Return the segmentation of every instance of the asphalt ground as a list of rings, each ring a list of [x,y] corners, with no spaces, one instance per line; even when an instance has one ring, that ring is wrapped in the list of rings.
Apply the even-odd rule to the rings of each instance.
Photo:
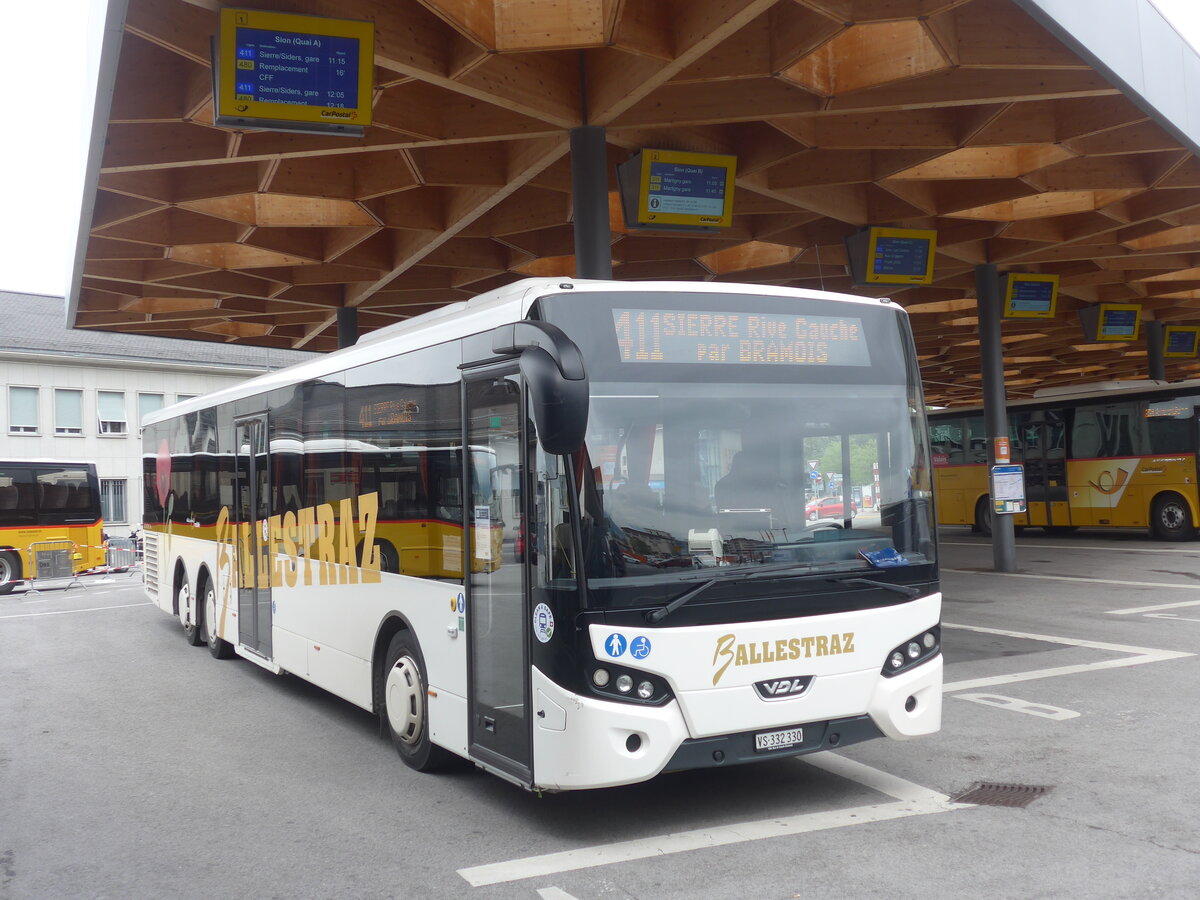
[[[668,900],[672,898],[1195,898],[1200,888],[1200,631],[1200,543],[1166,544],[1136,534],[1088,532],[1050,537],[1030,528],[1017,541],[1018,574],[994,574],[990,544],[964,529],[946,529],[942,543],[946,693],[942,732],[913,742],[876,741],[806,758],[672,775],[624,788],[535,797],[480,771],[421,776],[404,767],[370,715],[295,678],[274,676],[242,659],[220,662],[184,642],[177,622],[146,603],[137,574],[85,577],[82,588],[0,596],[0,898],[282,897],[539,898],[546,900]],[[1024,808],[954,802],[976,783],[1044,789]]]

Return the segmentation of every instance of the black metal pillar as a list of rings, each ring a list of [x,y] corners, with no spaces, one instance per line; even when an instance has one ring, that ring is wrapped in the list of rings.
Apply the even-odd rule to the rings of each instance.
[[[1161,321],[1153,320],[1147,320],[1144,324],[1144,331],[1148,354],[1148,363],[1149,377],[1154,380],[1161,381],[1166,381],[1164,348],[1165,330],[1164,325]]]
[[[583,125],[570,130],[570,137],[576,276],[580,278],[612,279],[611,238],[609,217],[606,133],[604,127]]]
[[[337,332],[339,349],[352,346],[357,342],[358,332],[357,307],[337,307]]]
[[[1009,437],[1003,369],[1003,347],[1001,337],[1001,300],[996,265],[982,264],[975,267],[975,277],[978,308],[982,382],[985,428],[987,437],[989,469],[996,464],[995,453],[996,438]],[[1015,552],[1015,532],[1012,516],[991,513],[994,570],[1004,572],[1016,571]]]

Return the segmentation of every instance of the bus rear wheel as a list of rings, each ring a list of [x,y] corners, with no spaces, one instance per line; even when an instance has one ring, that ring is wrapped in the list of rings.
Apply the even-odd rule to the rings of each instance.
[[[218,636],[215,624],[218,620],[216,596],[215,589],[211,582],[206,582],[203,592],[204,601],[203,605],[204,609],[201,625],[204,640],[207,644],[210,653],[214,658],[219,660],[231,658],[234,654],[234,649],[232,645]]]
[[[985,496],[978,499],[975,509],[975,525],[974,530],[986,537],[992,537],[992,513],[989,497]]]
[[[444,768],[456,758],[449,751],[434,745],[429,738],[427,710],[427,682],[423,660],[416,640],[407,630],[392,636],[385,659],[384,676],[384,718],[394,745],[405,764],[418,771],[426,772]]]
[[[19,562],[13,553],[3,552],[0,556],[0,595],[5,595],[11,593],[16,585],[21,579],[21,572]]]
[[[1156,497],[1152,505],[1150,527],[1153,536],[1163,541],[1180,541],[1192,538],[1195,532],[1191,512],[1184,498],[1177,494],[1167,493]]]

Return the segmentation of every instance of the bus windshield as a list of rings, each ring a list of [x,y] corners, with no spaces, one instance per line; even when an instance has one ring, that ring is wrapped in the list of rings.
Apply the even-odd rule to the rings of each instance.
[[[588,434],[577,468],[589,601],[600,606],[634,605],[681,590],[706,571],[715,578],[725,566],[751,572],[757,567],[824,574],[907,567],[907,580],[929,580],[935,560],[928,454],[918,373],[901,315],[894,309],[857,303],[682,294],[676,309],[632,310],[628,293],[596,315],[597,304],[588,304],[591,326],[558,318],[551,298],[543,298],[544,310],[583,346],[592,380]],[[813,341],[793,340],[799,328],[817,335]],[[724,335],[711,335],[722,317]],[[729,354],[740,354],[743,361],[728,363]]]

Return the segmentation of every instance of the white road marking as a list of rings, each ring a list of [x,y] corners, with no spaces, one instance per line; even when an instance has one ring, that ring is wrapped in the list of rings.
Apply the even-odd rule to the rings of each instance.
[[[460,869],[457,873],[473,886],[477,887],[605,865],[757,840],[970,808],[972,804],[957,804],[950,801],[948,796],[846,758],[826,752],[804,757],[803,761],[813,766],[865,785],[895,798],[893,802],[720,826],[589,847]]]
[[[1097,671],[1194,656],[1194,653],[1163,650],[1061,637],[947,623],[943,623],[943,627],[1066,645],[1126,654],[1125,658],[1111,659],[1088,663],[1042,669],[944,684],[943,692],[948,693],[1080,673]]]
[[[551,887],[537,889],[537,894],[544,900],[579,900],[558,887],[551,886]]]
[[[1185,617],[1170,613],[1147,613],[1144,617],[1174,620],[1200,622],[1200,618]]]
[[[1079,712],[1069,710],[1044,704],[1038,704],[1016,698],[1007,697],[1002,695],[980,693],[955,695],[955,699],[960,699],[1058,721],[1067,720],[1081,716]]]
[[[994,576],[1091,584],[1114,585],[1137,587],[1179,589],[1188,590],[1200,590],[1200,583],[1183,583],[1128,581],[1092,578],[1077,576],[1048,575],[1027,573],[1011,573],[986,570],[967,570],[947,568],[940,568],[941,573],[947,572],[956,574]]]
[[[11,619],[52,616],[97,611],[104,611],[116,609],[121,609],[146,605],[153,605],[148,601],[145,602],[99,607],[86,608],[80,609],[8,615],[0,616],[0,621]]]
[[[1130,615],[1142,613],[1158,612],[1164,610],[1182,608],[1187,607],[1200,606],[1200,601],[1183,601],[1173,603],[1161,604],[1116,610],[1109,610],[1106,614],[1117,615]]]
[[[1121,546],[1084,546],[1062,545],[1043,545],[1020,542],[1018,548],[1058,550],[1086,550],[1108,552],[1186,554],[1200,556],[1200,551],[1194,549],[1176,548],[1152,548]],[[986,548],[991,548],[991,543],[986,541],[974,542],[955,542],[942,540],[938,543],[942,546],[952,546]]]

